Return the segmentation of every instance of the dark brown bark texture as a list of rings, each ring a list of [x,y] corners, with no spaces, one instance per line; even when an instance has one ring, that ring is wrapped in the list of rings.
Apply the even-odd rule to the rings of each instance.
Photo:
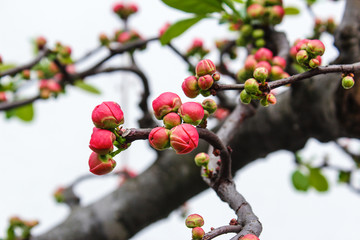
[[[239,170],[245,165],[272,152],[282,149],[294,151],[302,148],[309,138],[315,138],[323,142],[334,140],[340,137],[360,137],[360,85],[358,81],[359,73],[355,73],[356,85],[350,90],[341,89],[341,74],[332,74],[320,75],[292,85],[290,89],[279,96],[277,104],[268,108],[260,107],[254,116],[246,120],[236,129],[236,133],[230,143],[232,149],[233,171]],[[86,207],[76,207],[65,221],[42,235],[32,238],[38,240],[99,240],[128,239],[142,229],[158,220],[166,217],[175,209],[189,199],[207,188],[199,173],[199,169],[193,162],[195,152],[207,151],[208,146],[205,142],[201,142],[197,150],[190,154],[182,155],[177,155],[171,150],[162,152],[152,166],[136,178],[128,180],[118,189],[96,202]],[[335,64],[352,63],[360,61],[360,34],[359,27],[360,0],[349,0],[346,4],[346,8],[343,19],[336,33],[336,45],[340,52]]]

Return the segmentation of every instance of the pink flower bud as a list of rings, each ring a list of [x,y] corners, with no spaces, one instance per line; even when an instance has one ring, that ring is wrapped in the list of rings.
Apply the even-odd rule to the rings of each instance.
[[[104,102],[99,105],[95,107],[92,113],[92,120],[94,124],[97,128],[108,129],[112,129],[118,127],[119,125],[124,123],[124,118],[123,113],[120,107],[117,103],[113,102]]]
[[[258,81],[253,78],[249,78],[251,79],[246,80],[244,84],[244,88],[247,93],[251,94],[255,94],[259,92],[259,85]]]
[[[270,16],[270,22],[273,24],[277,24],[281,23],[282,20],[285,14],[284,8],[282,6],[276,5],[271,7],[270,8],[270,12],[269,10]]]
[[[204,116],[204,112],[203,108],[199,103],[195,102],[188,102],[183,104],[182,104],[179,109],[178,112],[182,118],[185,123],[196,125],[200,124]]]
[[[248,234],[244,236],[239,239],[240,240],[260,240],[256,235],[252,234]]]
[[[106,174],[110,172],[115,168],[116,164],[116,162],[112,159],[110,155],[100,155],[94,152],[92,152],[91,156],[90,154],[89,162],[90,172],[91,172],[96,175],[102,175]]]
[[[258,50],[257,51],[254,56],[257,61],[271,61],[273,57],[273,53],[269,49],[265,48],[261,48]]]
[[[315,55],[319,55],[322,56],[324,54],[325,48],[324,44],[319,40],[315,39],[316,40],[310,40],[308,41],[306,50],[311,53]]]
[[[90,141],[89,146],[93,151],[101,155],[104,155],[109,153],[112,152],[113,148],[113,142],[115,141],[116,137],[113,132],[109,131],[110,130],[101,129],[94,127],[93,130]]]
[[[283,58],[279,56],[276,56],[272,59],[272,63],[273,65],[281,67],[283,69],[285,69],[286,65],[286,60]]]
[[[160,28],[159,32],[159,36],[161,37],[171,25],[170,23],[165,23],[165,25]]]
[[[222,120],[226,118],[230,113],[231,112],[227,109],[223,108],[219,108],[215,111],[214,116],[214,117],[218,119],[218,120]]]
[[[261,67],[263,67],[267,69],[269,73],[270,71],[271,73],[271,66],[269,62],[265,61],[260,61],[260,63],[259,61],[255,67],[255,69]]]
[[[295,47],[296,47],[296,50],[297,52],[301,50],[305,50],[307,48],[307,44],[309,41],[309,39],[304,39],[302,40],[301,40],[297,43]]]
[[[58,93],[62,91],[62,87],[61,86],[58,82],[53,79],[49,79],[48,81],[47,79],[47,87],[51,92]]]
[[[7,100],[6,93],[4,92],[0,92],[0,102],[6,102]]]
[[[123,32],[119,34],[117,40],[119,43],[125,43],[131,40],[131,34],[128,32]]]
[[[163,122],[165,126],[165,128],[170,129],[176,126],[181,124],[181,118],[177,113],[173,112],[166,114],[163,119]]]
[[[212,76],[213,80],[215,81],[219,81],[220,79],[220,74],[218,73],[214,73]]]
[[[30,80],[30,75],[31,73],[29,69],[24,69],[26,70],[23,70],[21,74],[23,78],[28,80],[29,78]]]
[[[266,80],[268,78],[269,72],[265,67],[259,67],[255,69],[253,75],[255,79],[262,82]]]
[[[152,106],[154,111],[155,117],[160,120],[161,119],[167,114],[170,112],[176,112],[181,105],[182,103],[180,98],[177,94],[170,92],[167,92],[163,93],[152,102]]]
[[[40,37],[36,38],[35,42],[38,49],[41,49],[39,50],[43,49],[47,42],[47,40],[42,36],[38,36]]]
[[[198,214],[192,214],[188,216],[185,221],[185,225],[189,228],[191,228],[200,227],[204,225],[204,221],[203,217]]]
[[[246,58],[244,66],[245,70],[249,72],[253,72],[255,69],[255,67],[257,64],[258,63],[254,56],[255,55],[250,55]]]
[[[215,65],[211,60],[207,59],[203,60],[201,60],[196,66],[196,74],[198,77],[203,76],[208,74],[212,75],[211,74],[215,73],[216,69]]]
[[[200,240],[204,237],[205,233],[203,229],[200,227],[196,227],[192,229],[192,239],[195,240]]]
[[[272,80],[276,80],[281,79],[284,72],[283,69],[279,66],[272,66],[271,71],[271,78]]]
[[[54,193],[53,194],[54,199],[55,197],[56,202],[60,203],[64,202],[65,198],[64,200],[64,194],[65,188],[63,187],[58,187]]]
[[[271,93],[269,93],[268,95],[267,93],[266,99],[268,103],[272,104],[276,104],[277,101],[275,95]]]
[[[210,157],[207,153],[201,152],[203,153],[199,153],[195,156],[194,161],[195,159],[195,164],[198,166],[202,166],[206,167],[208,165]]]
[[[307,51],[305,50],[302,50],[298,51],[298,52],[296,56],[296,59],[299,64],[306,65],[307,62],[309,57]]]
[[[130,3],[128,7],[128,8],[132,13],[136,13],[138,10],[138,6],[136,4],[132,3]]]
[[[202,105],[203,109],[207,111],[210,114],[214,113],[217,109],[217,105],[215,101],[212,99],[208,98],[203,100]]]
[[[199,87],[197,82],[197,78],[195,76],[191,76],[189,77],[188,77],[183,81],[182,86],[183,91],[187,97],[191,98],[195,98],[199,93]]]
[[[296,51],[296,46],[294,46],[290,48],[290,56],[294,59],[296,59],[297,49]]]
[[[262,5],[258,4],[254,4],[250,5],[247,9],[247,13],[250,18],[255,19],[260,18],[264,15],[265,11],[265,9]]]
[[[118,13],[122,10],[124,9],[124,4],[122,3],[115,3],[113,6],[113,11],[114,13]]]
[[[309,64],[310,67],[313,68],[319,67],[321,64],[317,58],[313,58],[315,59],[310,59]]]
[[[198,85],[200,89],[205,90],[206,90],[210,89],[213,84],[213,82],[214,82],[212,77],[211,76],[207,74],[208,75],[206,75],[199,77],[198,81]]]
[[[169,138],[170,132],[171,131],[162,127],[157,127],[153,129],[152,129],[148,137],[150,145],[154,148],[161,151],[161,150],[165,150],[165,149],[170,147],[170,140]]]
[[[171,129],[170,138],[170,144],[177,154],[183,154],[191,152],[194,149],[198,146],[199,135],[195,127],[189,124],[181,124]]]
[[[195,38],[194,40],[193,38],[192,47],[195,48],[199,48],[203,47],[203,40],[199,38]]]

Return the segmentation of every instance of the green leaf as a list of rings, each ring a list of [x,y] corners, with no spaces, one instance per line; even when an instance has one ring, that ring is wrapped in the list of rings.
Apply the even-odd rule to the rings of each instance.
[[[29,122],[33,120],[34,114],[33,104],[28,104],[23,106],[22,106],[15,109],[15,116],[16,116],[20,119],[26,122]]]
[[[14,64],[0,64],[0,72],[3,71],[5,71],[16,67],[16,65]]]
[[[244,3],[244,1],[242,0],[232,0],[232,1],[240,3]]]
[[[162,45],[164,45],[168,43],[174,38],[182,34],[183,33],[192,26],[205,17],[206,16],[195,16],[197,17],[182,20],[175,23],[170,26],[165,33],[161,36],[160,41]]]
[[[240,14],[235,7],[235,6],[232,0],[223,0],[224,3],[232,10],[235,15],[240,17]]]
[[[285,12],[285,15],[297,15],[301,12],[300,11],[298,8],[294,7],[286,7],[284,8]]]
[[[349,171],[339,171],[338,180],[339,183],[349,183],[351,178],[351,172]]]
[[[162,2],[163,2],[169,6],[182,11],[190,13],[201,14],[205,14],[215,12],[219,12],[223,10],[222,5],[221,7],[222,1],[218,0],[200,0],[202,1],[194,0],[162,0]]]
[[[75,81],[74,85],[88,92],[95,94],[101,94],[100,90],[99,90],[95,87],[91,85],[86,83],[82,80],[79,80]]]
[[[298,170],[296,170],[292,175],[292,182],[294,187],[299,191],[307,191],[310,185],[308,176],[304,175],[303,173]]]
[[[326,178],[321,172],[319,168],[310,168],[310,173],[309,177],[310,185],[320,192],[325,192],[329,189],[329,185],[327,180]]]

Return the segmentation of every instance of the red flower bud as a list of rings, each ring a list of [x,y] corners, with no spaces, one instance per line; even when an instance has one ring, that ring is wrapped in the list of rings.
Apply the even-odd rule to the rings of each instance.
[[[272,59],[272,63],[273,65],[281,67],[283,69],[285,69],[286,65],[286,60],[283,58],[279,56],[276,56]]]
[[[230,113],[231,112],[227,109],[223,108],[219,108],[215,111],[214,116],[214,117],[220,120],[222,120],[226,118]]]
[[[97,175],[102,175],[106,174],[110,172],[115,168],[116,164],[116,162],[112,159],[110,155],[100,155],[94,152],[92,152],[91,156],[90,154],[89,162],[90,172]]]
[[[30,80],[30,75],[31,73],[29,69],[24,69],[26,70],[23,70],[21,74],[23,78],[28,80],[29,78]]]
[[[252,234],[248,234],[240,238],[240,240],[260,240],[256,235]]]
[[[267,72],[271,72],[271,66],[269,62],[265,61],[260,61],[260,63],[259,61],[255,67],[255,69],[260,67],[264,67],[269,71]]]
[[[183,104],[182,104],[179,109],[178,112],[182,118],[185,123],[196,125],[200,124],[204,116],[204,112],[203,108],[199,103],[195,102],[188,102]]]
[[[0,102],[6,102],[7,100],[6,93],[4,92],[0,92]]]
[[[171,131],[162,127],[157,127],[153,129],[152,129],[148,137],[150,145],[154,148],[161,151],[161,150],[165,150],[165,149],[170,147],[169,136]]]
[[[117,40],[119,43],[125,43],[131,40],[131,34],[128,32],[123,32],[119,34]]]
[[[136,4],[132,3],[130,3],[128,7],[128,8],[132,13],[136,13],[138,10],[138,6]]]
[[[104,155],[109,153],[112,152],[113,148],[113,142],[115,141],[116,137],[113,132],[109,131],[110,130],[101,129],[94,127],[93,130],[90,141],[89,146],[93,151],[101,155]]]
[[[185,221],[185,225],[189,228],[191,228],[200,227],[204,225],[204,219],[198,214],[192,214],[188,216]]]
[[[163,119],[163,122],[165,126],[165,128],[170,129],[176,126],[181,124],[181,117],[176,113],[172,112],[167,114],[166,114]]]
[[[39,36],[35,41],[37,48],[41,50],[42,49],[43,49],[47,42],[47,41],[43,36]]]
[[[189,124],[181,124],[171,129],[170,138],[170,144],[177,154],[183,154],[191,152],[194,149],[198,146],[199,135],[195,127]]]
[[[247,9],[247,13],[250,18],[255,19],[260,18],[264,15],[265,11],[265,9],[262,5],[258,4],[254,4],[250,5]]]
[[[122,3],[115,3],[113,6],[113,11],[114,13],[118,13],[122,10],[124,9],[124,4]]]
[[[309,39],[304,39],[302,40],[301,40],[297,43],[295,47],[296,47],[296,50],[297,52],[301,50],[305,50],[307,48],[307,44],[309,41]]]
[[[277,101],[275,95],[271,93],[269,93],[268,95],[267,93],[266,99],[268,103],[272,104],[276,104]]]
[[[160,120],[161,119],[167,114],[170,112],[176,112],[181,105],[182,103],[180,98],[177,94],[170,92],[165,92],[158,96],[154,101],[153,99],[152,105],[154,112],[156,118]]]
[[[165,25],[160,28],[159,32],[159,36],[161,37],[171,25],[170,23],[165,23]]]
[[[214,73],[212,76],[213,80],[215,81],[219,81],[220,79],[220,74],[218,73]]]
[[[296,57],[297,52],[296,47],[297,46],[294,46],[290,48],[290,56],[295,59]]]
[[[273,24],[277,24],[281,23],[282,20],[285,14],[284,8],[282,6],[276,5],[271,7],[270,8],[270,12],[269,10],[270,16],[270,22]]]
[[[253,72],[255,69],[255,67],[257,64],[258,63],[255,58],[254,55],[250,55],[246,58],[244,66],[245,70],[249,72]]]
[[[97,128],[108,129],[112,129],[117,127],[121,124],[124,123],[124,118],[123,113],[120,107],[117,103],[113,102],[103,102],[103,103],[95,107],[92,113],[92,120],[94,124]]]
[[[276,80],[281,79],[284,72],[283,69],[279,66],[272,66],[271,71],[271,78],[272,80]]]
[[[301,50],[297,53],[296,58],[296,59],[298,63],[306,66],[306,64],[308,60],[309,57],[307,51],[305,50]]]
[[[316,58],[312,59],[310,59],[309,64],[310,67],[313,68],[319,67],[321,65],[320,61]]]
[[[269,49],[265,48],[261,48],[258,50],[257,51],[254,56],[257,61],[271,61],[273,57],[273,53]]]
[[[188,77],[183,81],[182,86],[183,91],[187,97],[191,98],[195,98],[199,93],[199,87],[197,82],[197,78],[195,76],[191,76],[189,77]]]
[[[205,90],[206,90],[210,89],[213,84],[213,82],[214,82],[212,77],[211,76],[207,74],[207,75],[199,77],[198,81],[198,85],[200,89]]]
[[[211,74],[215,73],[216,69],[215,65],[211,60],[207,59],[203,60],[201,60],[196,66],[196,74],[198,77],[203,76],[208,74],[212,75]]]
[[[208,98],[203,100],[202,105],[203,109],[207,111],[210,114],[214,113],[217,109],[217,105],[215,101],[212,99]]]
[[[319,40],[315,39],[316,40],[310,40],[308,41],[306,50],[311,53],[315,55],[319,55],[322,56],[324,54],[325,48],[324,44]]]
[[[204,237],[205,233],[203,229],[200,227],[196,227],[192,229],[192,239],[195,240],[200,240]]]

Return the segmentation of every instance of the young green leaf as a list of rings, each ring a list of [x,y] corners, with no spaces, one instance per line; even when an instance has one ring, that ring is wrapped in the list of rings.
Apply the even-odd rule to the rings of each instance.
[[[298,170],[296,170],[292,175],[292,182],[294,187],[299,191],[307,191],[310,185],[308,176],[304,175],[303,173]]]
[[[95,94],[101,94],[100,90],[99,90],[95,87],[91,85],[86,83],[82,80],[79,80],[75,81],[74,85],[88,92]]]
[[[164,45],[168,43],[174,38],[182,34],[183,33],[192,26],[205,17],[206,16],[195,16],[197,17],[182,20],[175,23],[171,25],[161,37],[160,40],[161,44]]]
[[[223,10],[222,6],[222,1],[218,0],[200,0],[202,1],[194,0],[162,0],[162,3],[163,2],[169,6],[182,11],[190,13],[200,14],[204,14],[216,12],[219,12]]]
[[[328,190],[329,186],[328,182],[326,178],[321,172],[319,168],[310,168],[310,173],[309,177],[310,185],[320,192],[325,192]]]
[[[286,7],[284,8],[285,14],[286,15],[297,15],[301,12],[300,11],[298,8],[294,7]]]
[[[34,115],[34,111],[33,104],[29,104],[22,106],[15,109],[15,116],[16,116],[20,119],[26,122],[29,122],[33,120]]]

